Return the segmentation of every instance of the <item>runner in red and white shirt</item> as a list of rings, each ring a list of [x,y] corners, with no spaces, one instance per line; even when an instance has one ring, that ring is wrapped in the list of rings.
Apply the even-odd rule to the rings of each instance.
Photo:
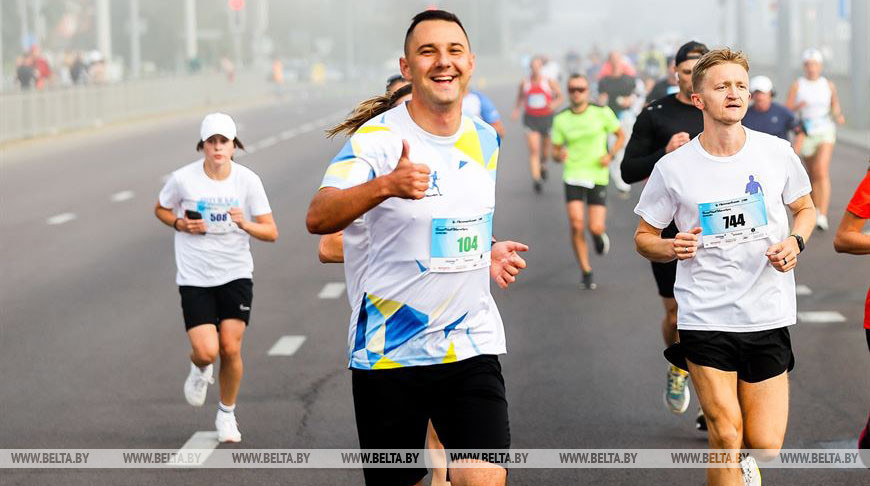
[[[529,162],[535,192],[540,192],[547,173],[544,164],[551,154],[550,139],[550,131],[554,112],[564,101],[563,95],[556,81],[545,76],[542,71],[544,61],[539,56],[532,59],[530,66],[531,76],[520,83],[516,104],[512,116],[512,120],[517,120],[522,109],[523,115],[523,124],[526,128],[526,137],[529,150]]]

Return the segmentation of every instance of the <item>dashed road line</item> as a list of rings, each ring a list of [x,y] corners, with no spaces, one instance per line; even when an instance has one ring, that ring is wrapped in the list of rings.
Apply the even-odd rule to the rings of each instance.
[[[797,313],[798,318],[801,322],[814,323],[824,323],[845,322],[846,318],[841,313],[834,311],[806,311]]]
[[[200,453],[199,459],[198,463],[190,464],[185,462],[184,467],[197,466],[202,465],[209,458],[213,451],[219,444],[217,431],[196,431],[177,452],[180,453],[187,451],[196,451]]]
[[[46,220],[47,225],[58,225],[66,223],[71,221],[77,218],[76,214],[67,212],[69,213],[62,213],[51,217]]]
[[[796,295],[799,296],[805,296],[810,295],[812,294],[812,290],[808,286],[804,285],[797,285],[796,288]]]
[[[128,190],[124,190],[126,191],[121,191],[114,194],[110,198],[112,202],[121,202],[129,200],[135,198],[135,192]]]
[[[282,336],[270,349],[267,354],[269,356],[290,356],[294,355],[306,340],[306,336],[293,336],[290,335],[286,336]]]
[[[280,133],[279,137],[281,141],[286,141],[294,137],[299,133],[296,129],[289,129]]]
[[[343,293],[345,289],[345,283],[341,282],[330,282],[325,285],[318,295],[318,298],[323,299],[334,299],[340,297]]]
[[[256,150],[263,149],[270,147],[274,145],[279,141],[277,136],[270,136],[252,145]]]

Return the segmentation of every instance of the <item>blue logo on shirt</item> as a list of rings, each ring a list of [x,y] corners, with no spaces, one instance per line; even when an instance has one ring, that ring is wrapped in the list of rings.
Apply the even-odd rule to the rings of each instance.
[[[438,179],[439,179],[437,171],[433,171],[429,179],[429,187],[424,197],[442,196],[440,189],[438,185]]]
[[[749,181],[746,186],[745,193],[752,195],[758,194],[759,190],[763,196],[764,194],[763,189],[760,183],[756,181],[753,175],[749,175]]]

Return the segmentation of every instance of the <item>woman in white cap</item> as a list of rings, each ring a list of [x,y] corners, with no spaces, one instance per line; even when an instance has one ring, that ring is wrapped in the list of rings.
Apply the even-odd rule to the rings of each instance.
[[[829,167],[836,137],[836,128],[834,123],[845,124],[835,84],[821,75],[823,56],[818,49],[808,49],[802,55],[804,72],[804,76],[799,78],[791,85],[786,106],[797,113],[800,117],[803,130],[806,136],[795,141],[795,149],[803,156],[812,184],[812,198],[818,212],[817,219],[817,227],[822,230],[827,230],[829,225],[827,218],[830,196]]]
[[[232,161],[236,148],[245,149],[236,136],[236,125],[227,114],[213,113],[206,116],[202,122],[197,150],[204,152],[204,157],[173,172],[160,193],[155,212],[158,219],[175,230],[176,281],[179,286],[185,326],[192,347],[190,372],[184,385],[185,398],[192,406],[203,406],[208,384],[213,383],[213,364],[219,354],[221,359],[219,372],[220,398],[216,421],[219,442],[239,442],[241,438],[234,412],[243,371],[241,352],[242,337],[250,318],[253,285],[252,280],[253,263],[249,242],[251,236],[259,240],[275,242],[279,235],[262,182],[253,171]]]

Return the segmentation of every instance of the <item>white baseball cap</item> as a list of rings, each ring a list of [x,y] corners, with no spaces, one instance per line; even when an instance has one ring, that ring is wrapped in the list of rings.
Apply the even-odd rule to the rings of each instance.
[[[803,62],[814,61],[821,63],[823,62],[823,56],[822,52],[817,49],[813,48],[809,48],[803,52],[802,57]]]
[[[754,93],[758,91],[768,93],[772,92],[773,88],[773,84],[769,77],[761,75],[752,78],[750,82],[750,92]]]
[[[204,141],[216,134],[222,135],[230,140],[235,140],[237,133],[237,129],[233,120],[229,115],[222,113],[212,113],[205,116],[202,122],[200,132],[201,140]]]

